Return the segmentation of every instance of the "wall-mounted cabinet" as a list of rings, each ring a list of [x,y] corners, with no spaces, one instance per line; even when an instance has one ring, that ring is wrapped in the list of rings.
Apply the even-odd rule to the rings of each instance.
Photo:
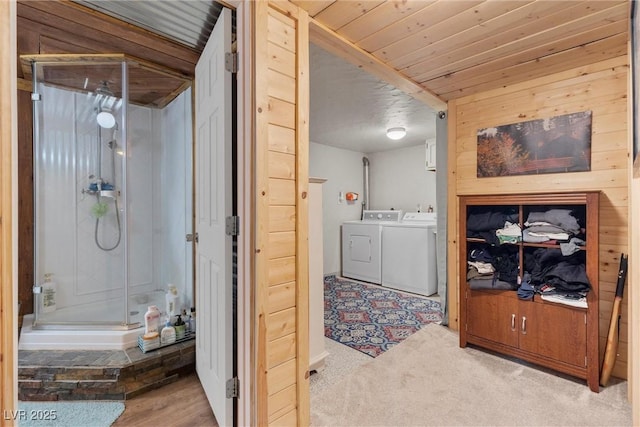
[[[478,196],[460,196],[460,347],[472,344],[521,359],[584,379],[592,391],[599,391],[598,297],[599,293],[598,216],[599,192]],[[540,233],[532,231],[542,216],[560,224],[549,227],[551,238],[544,241],[532,241],[550,237],[537,238]],[[554,303],[548,299],[566,296],[575,297],[585,294],[585,298]],[[491,264],[493,272],[480,273],[486,264]],[[523,282],[532,285],[521,288],[519,296],[517,291]],[[563,234],[558,228],[566,229],[567,233]]]
[[[426,156],[425,167],[427,171],[436,171],[436,140],[427,140],[425,145],[426,151]]]

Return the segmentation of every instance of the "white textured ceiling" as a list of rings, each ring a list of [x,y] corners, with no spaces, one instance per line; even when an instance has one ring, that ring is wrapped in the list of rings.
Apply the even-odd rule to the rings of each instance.
[[[377,152],[424,144],[427,139],[435,139],[435,130],[436,112],[429,107],[353,65],[311,44],[310,49],[310,141],[318,143],[365,153]],[[399,126],[406,127],[407,134],[402,140],[392,141],[386,137],[386,128]]]

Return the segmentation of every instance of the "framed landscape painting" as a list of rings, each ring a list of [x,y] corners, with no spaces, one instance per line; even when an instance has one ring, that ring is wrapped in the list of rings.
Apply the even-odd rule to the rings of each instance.
[[[481,129],[477,130],[477,177],[487,177],[590,171],[592,117],[591,110],[552,117]]]

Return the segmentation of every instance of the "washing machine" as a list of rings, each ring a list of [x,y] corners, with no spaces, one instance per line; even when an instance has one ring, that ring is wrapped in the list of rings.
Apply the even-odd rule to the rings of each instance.
[[[383,224],[398,223],[402,217],[402,211],[390,210],[368,210],[363,212],[363,220],[347,221],[342,224],[342,276],[345,277],[377,284],[381,284],[382,276],[382,244],[381,237]]]
[[[381,232],[382,286],[426,296],[437,294],[436,239],[436,213],[412,212],[407,212],[401,222],[381,224]]]

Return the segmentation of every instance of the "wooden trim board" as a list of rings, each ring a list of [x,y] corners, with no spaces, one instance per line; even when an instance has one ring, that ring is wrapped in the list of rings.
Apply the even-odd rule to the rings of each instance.
[[[17,205],[13,203],[16,184],[14,180],[17,162],[16,148],[17,144],[17,82],[15,77],[17,72],[16,54],[16,1],[2,1],[0,5],[0,41],[1,51],[5,53],[0,59],[0,235],[0,310],[1,316],[0,333],[0,410],[3,414],[0,418],[0,426],[14,426],[14,420],[4,415],[17,410],[17,327],[16,295],[17,287],[14,278],[16,269],[14,255],[17,251],[14,240],[17,214]]]

